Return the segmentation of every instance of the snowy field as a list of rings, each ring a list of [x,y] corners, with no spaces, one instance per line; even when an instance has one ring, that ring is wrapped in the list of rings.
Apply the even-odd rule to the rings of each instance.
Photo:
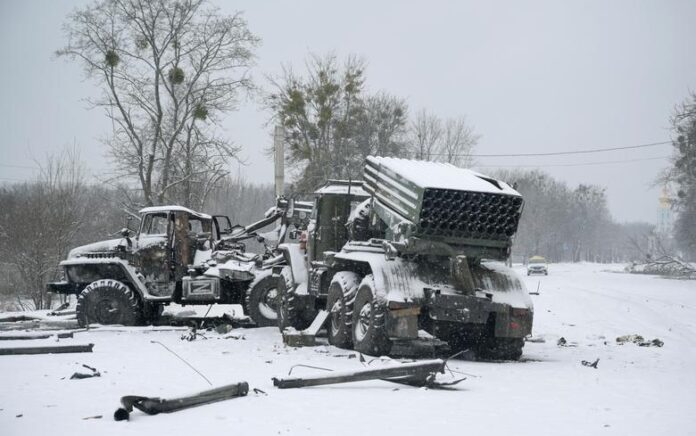
[[[430,390],[377,381],[297,389],[275,389],[270,378],[287,375],[292,365],[303,364],[341,370],[362,368],[354,353],[325,345],[298,349],[285,347],[276,328],[239,329],[223,335],[207,332],[208,340],[181,341],[182,331],[153,331],[152,327],[75,333],[74,339],[60,339],[61,344],[95,344],[94,353],[22,356],[0,356],[0,435],[195,435],[214,434],[263,435],[370,435],[374,434],[467,435],[696,435],[696,282],[618,273],[620,266],[551,264],[549,277],[524,277],[530,290],[541,290],[535,296],[534,338],[546,342],[527,342],[521,362],[449,361],[449,368],[469,375],[453,390]],[[248,396],[174,413],[150,416],[134,410],[129,421],[115,422],[112,417],[122,395],[145,395],[169,398],[210,388],[206,381],[153,340],[162,342],[197,368],[217,386],[246,380],[251,388]],[[646,340],[658,338],[665,342],[662,348],[615,343],[616,336],[640,333]],[[89,372],[80,365],[86,364],[102,372],[99,378],[69,380],[73,372]],[[0,341],[0,346],[25,346],[56,343],[50,340]],[[319,371],[300,367],[292,375],[307,375]],[[596,369],[580,364],[600,358]],[[566,338],[567,346],[557,346],[560,337]],[[100,419],[83,419],[102,415]]]

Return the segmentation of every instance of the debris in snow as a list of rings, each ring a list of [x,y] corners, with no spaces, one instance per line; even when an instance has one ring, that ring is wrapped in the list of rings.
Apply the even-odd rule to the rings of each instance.
[[[225,336],[221,339],[225,339],[242,340],[246,340],[246,339],[245,335],[238,335],[232,334],[230,335]]]
[[[76,372],[70,377],[71,381],[73,379],[82,379],[96,377],[100,377],[101,375],[99,371],[94,368],[84,364],[82,366],[92,371],[91,373],[82,373]]]
[[[48,313],[48,316],[66,315],[72,313],[67,313],[63,312],[64,310],[68,308],[70,304],[69,302],[65,302],[51,312]]]
[[[228,324],[219,324],[215,326],[215,331],[219,334],[226,334],[233,330],[234,328],[232,325]]]
[[[421,387],[435,388],[454,385],[461,382],[464,378],[448,383],[440,383],[435,380],[436,373],[445,373],[446,360],[438,359],[425,361],[406,363],[378,369],[367,369],[343,372],[335,372],[329,375],[300,378],[291,378],[283,379],[273,378],[273,385],[281,389],[294,388],[370,380],[381,380]]]
[[[208,378],[199,371],[187,361],[170,349],[165,345],[162,343],[158,341],[150,341],[151,343],[155,343],[160,345],[187,365],[203,378],[208,384],[212,386],[212,384]]]
[[[116,410],[113,417],[117,421],[128,420],[134,407],[150,415],[173,412],[197,406],[225,400],[237,397],[246,396],[248,392],[248,384],[245,382],[240,382],[205,391],[191,395],[183,397],[171,399],[164,399],[156,397],[132,396],[125,396],[121,398],[121,403],[123,407]]]
[[[189,331],[183,334],[180,339],[183,340],[190,341],[188,342],[193,341],[200,337],[205,340],[209,339],[206,336],[198,332],[196,326],[191,326],[193,327],[190,327]]]
[[[696,264],[686,262],[678,257],[672,256],[662,256],[656,259],[648,259],[643,263],[632,263],[625,268],[626,272],[640,274],[652,274],[676,277],[688,279],[696,279]]]
[[[627,335],[621,336],[616,338],[616,342],[620,344],[623,344],[628,342],[639,343],[644,341],[644,339],[642,336],[633,334],[635,335]]]
[[[291,367],[287,375],[291,375],[293,370],[298,367],[302,367],[306,368],[315,369],[326,371],[332,371],[331,369],[309,365],[303,364],[296,364]]]
[[[536,343],[544,343],[546,342],[544,338],[542,337],[529,337],[525,339],[525,342]],[[565,340],[563,337],[562,340],[563,338],[565,342]]]
[[[11,323],[23,321],[27,321],[40,320],[41,318],[36,316],[22,315],[2,315],[4,316],[0,316],[0,322],[6,322]]]
[[[96,419],[100,419],[103,418],[103,415],[94,415],[96,416],[92,416],[81,418],[84,420]]]
[[[600,359],[598,357],[594,362],[591,362],[583,360],[582,359],[581,363],[583,366],[590,367],[597,369],[597,366]]]
[[[0,355],[10,355],[33,354],[50,354],[69,353],[92,352],[94,344],[88,344],[86,345],[75,345],[53,346],[29,347],[5,348],[0,348]]]
[[[320,310],[311,325],[306,329],[302,331],[298,331],[292,328],[287,328],[282,332],[283,341],[286,345],[294,347],[311,346],[316,345],[316,335],[321,328],[328,319],[330,313],[325,310]]]
[[[664,344],[664,342],[657,338],[654,339],[650,341],[644,342],[637,344],[640,346],[651,346],[662,347]]]
[[[577,343],[575,342],[568,342],[564,337],[560,337],[557,343],[558,346],[561,347],[577,347]]]
[[[646,340],[640,335],[635,334],[631,335],[627,335],[621,336],[616,338],[616,342],[620,345],[627,343],[634,343],[640,346],[645,347],[649,347],[653,346],[657,347],[661,347],[665,344],[663,341],[657,338],[650,340]]]
[[[47,339],[53,337],[60,339],[69,338],[73,338],[73,332],[63,332],[65,333],[49,334],[35,334],[13,335],[0,335],[0,340],[24,340],[43,339]]]

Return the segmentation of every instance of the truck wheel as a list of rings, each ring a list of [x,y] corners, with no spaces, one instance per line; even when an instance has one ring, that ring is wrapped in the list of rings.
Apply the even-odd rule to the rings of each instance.
[[[354,303],[352,325],[352,336],[354,349],[362,353],[379,356],[388,354],[392,345],[386,330],[386,306],[375,298],[376,297],[374,281],[372,275],[368,275],[361,281]]]
[[[520,338],[489,338],[484,343],[479,346],[477,356],[485,359],[500,360],[518,360],[522,355],[524,344],[524,339]]]
[[[76,309],[78,323],[82,328],[92,323],[97,323],[106,325],[113,324],[120,324],[126,326],[141,325],[143,316],[140,299],[128,286],[116,280],[104,279],[93,282],[78,295]]]
[[[353,306],[360,281],[360,277],[356,273],[348,271],[341,271],[334,275],[329,288],[326,307],[330,312],[330,323],[328,329],[328,339],[329,343],[340,348],[351,348],[352,344],[352,331],[351,331],[353,312]]]
[[[249,286],[246,297],[246,307],[248,314],[258,327],[276,326],[278,322],[278,307],[279,297],[278,280],[271,273],[256,277]]]
[[[295,293],[295,290],[291,274],[290,267],[284,267],[280,274],[280,278],[278,282],[279,295],[278,326],[281,332],[290,327],[300,331],[306,329],[311,324],[312,320],[306,320],[302,308]]]

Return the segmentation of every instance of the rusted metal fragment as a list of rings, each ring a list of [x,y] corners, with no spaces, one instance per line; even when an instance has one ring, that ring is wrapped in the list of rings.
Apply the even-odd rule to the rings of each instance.
[[[247,382],[240,382],[201,392],[192,395],[171,399],[164,399],[156,397],[132,396],[125,396],[121,398],[122,408],[117,409],[114,415],[114,419],[118,421],[129,419],[129,414],[135,408],[147,414],[152,415],[163,413],[169,413],[197,406],[225,400],[237,397],[246,396],[249,388]]]
[[[53,346],[31,347],[0,348],[0,355],[17,355],[40,354],[49,354],[72,353],[92,352],[94,344],[89,344],[85,345],[65,345]]]
[[[353,382],[371,380],[382,380],[403,383],[411,385],[423,386],[427,385],[429,379],[437,373],[444,373],[446,361],[438,359],[401,364],[390,367],[375,369],[369,368],[357,371],[339,372],[333,372],[328,375],[281,379],[273,378],[273,385],[281,389],[295,388]]]
[[[0,340],[22,340],[45,339],[50,338],[55,336],[60,339],[73,338],[73,332],[62,332],[64,333],[50,334],[35,334],[13,335],[0,335]]]

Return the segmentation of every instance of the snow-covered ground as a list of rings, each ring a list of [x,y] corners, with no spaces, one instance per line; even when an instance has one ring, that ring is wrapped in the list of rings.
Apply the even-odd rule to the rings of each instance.
[[[273,387],[271,377],[287,375],[293,365],[304,364],[340,370],[357,369],[362,365],[352,352],[328,346],[298,349],[285,347],[276,328],[238,329],[224,335],[206,332],[207,340],[181,341],[182,331],[156,331],[151,328],[115,329],[78,333],[71,339],[60,339],[61,344],[95,343],[94,353],[22,356],[0,356],[0,435],[138,435],[147,434],[186,435],[221,434],[262,435],[306,434],[339,435],[402,434],[435,435],[696,435],[696,282],[619,273],[621,267],[591,264],[549,265],[549,277],[524,277],[530,290],[539,287],[540,295],[534,295],[535,309],[534,337],[546,342],[527,342],[521,362],[477,362],[457,359],[448,363],[451,369],[469,374],[468,379],[448,391],[409,387],[377,381],[308,388],[280,390]],[[207,382],[153,340],[162,342],[197,368],[217,386],[242,380],[265,392],[175,413],[149,416],[134,410],[129,421],[115,422],[112,417],[122,395],[173,397],[210,388]],[[646,339],[663,339],[663,348],[616,344],[616,336],[639,333]],[[69,380],[73,372],[86,372],[83,363],[100,370],[100,378]],[[0,341],[1,347],[53,344],[55,340]],[[319,371],[301,367],[293,369],[295,376]],[[596,369],[580,364],[600,358]],[[558,347],[558,338],[564,337],[570,346]],[[101,419],[83,419],[101,415]]]

